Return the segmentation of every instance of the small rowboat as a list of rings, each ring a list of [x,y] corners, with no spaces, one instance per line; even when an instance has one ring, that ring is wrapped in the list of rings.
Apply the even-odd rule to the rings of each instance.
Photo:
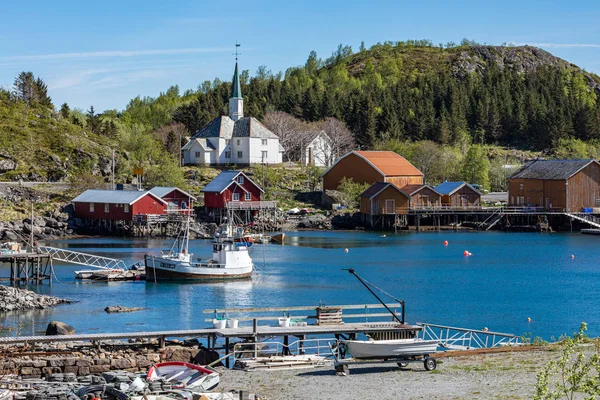
[[[433,340],[411,339],[397,339],[395,340],[347,340],[343,341],[352,357],[356,359],[382,359],[412,357],[435,353],[440,341]]]
[[[155,364],[148,370],[147,377],[147,381],[152,382],[152,381],[161,380],[172,383],[174,389],[194,389],[194,391],[208,391],[214,389],[219,383],[219,374],[213,369],[185,362],[164,362]]]
[[[272,243],[283,244],[285,239],[285,233],[279,233],[281,234],[276,234],[271,236],[271,241]]]

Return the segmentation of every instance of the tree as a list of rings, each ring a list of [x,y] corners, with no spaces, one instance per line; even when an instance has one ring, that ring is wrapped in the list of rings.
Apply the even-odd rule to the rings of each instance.
[[[41,105],[47,107],[53,107],[52,101],[48,93],[48,89],[46,83],[42,79],[38,77],[35,82],[35,90],[36,96],[35,100]]]
[[[32,72],[21,72],[15,79],[13,87],[13,94],[16,99],[20,101],[24,101],[25,103],[29,104],[33,103],[36,99],[36,92],[37,88],[35,78]]]
[[[186,139],[190,134],[184,124],[180,123],[174,123],[160,127],[153,131],[154,136],[162,143],[166,151],[179,159],[182,147],[185,145]]]
[[[68,119],[70,116],[71,111],[70,108],[66,102],[62,104],[59,113],[60,111],[60,114],[63,118]]]
[[[462,174],[462,178],[469,183],[478,185],[483,188],[489,188],[489,173],[491,165],[487,155],[487,152],[485,147],[481,145],[471,145],[464,159],[461,172]]]
[[[281,111],[277,111],[273,112],[268,112],[265,116],[263,124],[279,137],[281,146],[284,148],[284,160],[289,161],[299,161],[302,154],[302,147],[305,134],[308,129],[305,123],[289,114]]]
[[[342,155],[355,148],[355,143],[353,135],[347,127],[345,123],[335,118],[327,118],[312,125],[318,131],[323,131],[328,137],[330,141],[319,141],[321,148],[318,149],[324,154],[325,158],[324,163],[328,166],[332,165],[335,160]]]
[[[91,132],[94,133],[100,133],[101,123],[100,119],[98,114],[95,114],[94,106],[90,106],[90,108],[87,112],[86,117],[86,125]]]
[[[370,185],[366,183],[362,183],[354,182],[352,178],[348,179],[345,176],[340,182],[337,190],[342,194],[342,202],[349,207],[354,208],[358,206],[360,194],[364,192]]]
[[[144,182],[147,187],[162,186],[174,186],[182,188],[186,185],[184,180],[183,171],[178,165],[178,161],[170,157],[165,157],[156,163],[149,166],[145,169]]]

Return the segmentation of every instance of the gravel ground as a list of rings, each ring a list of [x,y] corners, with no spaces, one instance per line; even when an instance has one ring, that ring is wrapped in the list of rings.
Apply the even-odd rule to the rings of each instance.
[[[530,399],[534,393],[537,372],[549,360],[558,356],[557,352],[539,351],[473,355],[467,357],[445,358],[439,360],[437,370],[430,372],[425,371],[421,363],[410,364],[404,371],[392,364],[351,365],[349,376],[336,376],[333,365],[316,369],[257,371],[247,372],[232,370],[224,371],[219,389],[240,389],[259,394],[268,400],[291,399],[440,399]]]

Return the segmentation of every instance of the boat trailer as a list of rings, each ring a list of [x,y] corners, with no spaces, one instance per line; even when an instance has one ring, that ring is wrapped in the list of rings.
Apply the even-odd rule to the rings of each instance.
[[[416,363],[422,363],[426,371],[434,371],[437,367],[437,362],[435,358],[431,357],[430,353],[426,353],[414,355],[385,358],[362,359],[346,358],[347,347],[342,341],[339,340],[328,343],[333,357],[333,363],[337,376],[347,376],[350,374],[349,365],[370,364],[378,363],[383,364],[396,364],[402,369],[406,368],[409,364]]]

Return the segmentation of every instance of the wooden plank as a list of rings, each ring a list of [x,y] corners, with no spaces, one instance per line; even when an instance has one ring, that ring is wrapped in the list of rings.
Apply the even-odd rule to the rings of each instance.
[[[256,308],[244,308],[222,309],[207,309],[203,310],[203,313],[240,313],[263,312],[277,312],[292,311],[315,310],[320,306],[292,306],[288,307],[278,307]],[[383,309],[384,307],[380,303],[376,304],[352,305],[339,305],[325,306],[328,308],[341,308],[342,310],[359,309]],[[391,308],[396,307],[401,307],[401,303],[391,303],[386,305]]]
[[[376,317],[391,317],[391,314],[386,312],[387,313],[372,313],[350,314],[344,314],[342,319],[350,319]],[[233,317],[229,319],[235,319],[239,321],[251,321],[254,319],[265,321],[276,321],[282,317],[274,316],[268,316],[264,317]],[[309,316],[302,316],[290,315],[290,319],[316,319],[316,316],[313,315]],[[204,321],[207,322],[212,322],[214,318],[205,318]]]

